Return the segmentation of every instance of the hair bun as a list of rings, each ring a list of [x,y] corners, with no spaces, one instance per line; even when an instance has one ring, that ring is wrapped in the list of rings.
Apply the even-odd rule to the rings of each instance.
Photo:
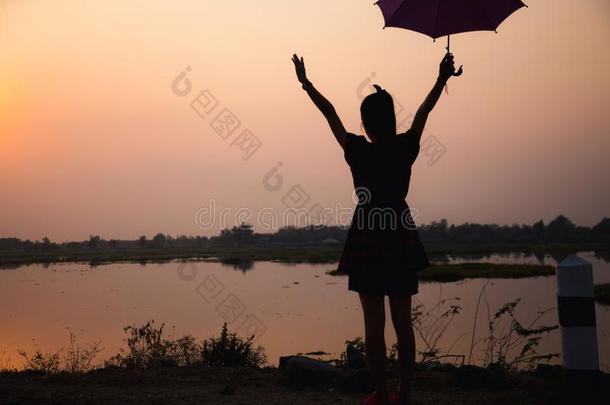
[[[380,85],[375,84],[372,86],[376,89],[377,93],[383,93],[386,91],[379,86]]]

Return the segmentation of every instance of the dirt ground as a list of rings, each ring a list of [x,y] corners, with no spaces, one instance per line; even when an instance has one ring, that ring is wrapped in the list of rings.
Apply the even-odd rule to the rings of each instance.
[[[328,387],[299,387],[279,370],[274,368],[254,370],[197,368],[170,368],[158,370],[135,370],[103,369],[80,375],[63,374],[46,376],[34,373],[0,373],[0,404],[151,404],[283,404],[290,405],[313,404],[359,404],[363,394],[346,392],[338,388]],[[439,371],[417,371],[414,380],[414,404],[470,404],[545,404],[556,403],[553,392],[557,384],[531,376],[519,377],[504,387],[464,386],[457,383],[451,373]],[[389,386],[396,386],[396,379],[390,375]]]

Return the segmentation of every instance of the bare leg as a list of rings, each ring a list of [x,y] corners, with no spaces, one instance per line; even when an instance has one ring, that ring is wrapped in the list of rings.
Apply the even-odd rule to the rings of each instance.
[[[386,349],[384,336],[385,320],[384,296],[373,296],[360,294],[360,298],[364,314],[365,332],[365,344],[368,366],[375,388],[375,395],[382,405],[389,404],[388,394],[386,386]]]
[[[404,405],[410,404],[411,381],[415,362],[415,341],[411,316],[411,296],[390,296],[390,305],[392,320],[397,336],[399,363],[400,371],[399,404]]]

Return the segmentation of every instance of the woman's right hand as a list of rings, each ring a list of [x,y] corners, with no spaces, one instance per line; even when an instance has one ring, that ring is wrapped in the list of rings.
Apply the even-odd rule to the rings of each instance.
[[[295,66],[295,70],[296,72],[297,78],[301,84],[305,84],[309,82],[306,75],[306,71],[304,61],[302,57],[300,58],[296,55],[298,54],[293,54],[292,60]]]
[[[452,76],[459,76],[464,72],[461,65],[458,70],[455,70],[453,54],[447,52],[444,57],[440,64],[439,69],[439,78],[445,82]]]

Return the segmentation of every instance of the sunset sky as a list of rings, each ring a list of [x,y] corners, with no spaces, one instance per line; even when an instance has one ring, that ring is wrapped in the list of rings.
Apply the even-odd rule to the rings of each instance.
[[[174,235],[216,234],[220,223],[203,230],[196,225],[195,214],[213,200],[217,208],[283,211],[283,197],[296,184],[310,197],[304,207],[318,204],[324,207],[353,206],[351,177],[341,151],[325,122],[296,81],[290,55],[296,52],[304,56],[310,80],[332,101],[349,131],[361,134],[359,86],[370,79],[385,87],[404,108],[398,120],[415,112],[435,80],[446,41],[395,28],[382,29],[384,19],[372,0],[251,1],[163,0],[131,1],[3,0],[0,9],[0,236],[39,239],[46,235],[54,241],[81,240],[96,233],[105,238],[135,238],[162,232]],[[610,74],[610,3],[606,0],[531,0],[500,26],[498,32],[477,32],[453,36],[451,42],[457,65],[464,64],[464,75],[449,82],[449,94],[444,94],[428,122],[424,139],[432,135],[446,151],[433,165],[422,155],[414,167],[408,203],[419,211],[417,222],[424,223],[445,218],[450,222],[528,223],[565,214],[578,224],[592,225],[610,214]],[[241,122],[241,126],[225,140],[209,125],[225,107]],[[205,88],[219,101],[216,109],[202,118],[191,107],[191,102]],[[247,161],[234,140],[246,128],[263,144]],[[180,97],[172,90],[172,81],[188,66],[192,91]],[[284,184],[276,192],[263,185],[263,177],[277,164]]]

